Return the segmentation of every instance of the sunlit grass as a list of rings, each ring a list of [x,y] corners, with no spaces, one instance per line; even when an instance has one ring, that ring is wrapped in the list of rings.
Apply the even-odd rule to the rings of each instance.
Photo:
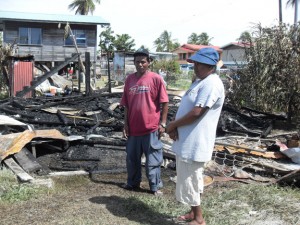
[[[15,176],[10,170],[4,169],[0,171],[0,203],[11,203],[21,201],[25,201],[40,193],[44,192],[46,190],[42,188],[38,188],[32,185],[29,185],[25,183],[23,184],[19,183]]]

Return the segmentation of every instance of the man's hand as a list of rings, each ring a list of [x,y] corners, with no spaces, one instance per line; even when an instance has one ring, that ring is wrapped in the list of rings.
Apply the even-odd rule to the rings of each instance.
[[[179,139],[178,134],[178,133],[177,129],[174,129],[174,130],[168,133],[170,138],[174,141],[175,141]]]
[[[171,122],[170,122],[166,128],[166,133],[169,134],[175,130],[176,130],[176,127],[174,121],[173,121]]]
[[[158,129],[159,133],[159,137],[158,138],[160,139],[162,137],[166,130],[166,128],[160,124],[159,127],[159,131]]]
[[[128,125],[124,125],[123,132],[123,137],[127,139],[129,134],[129,129]]]

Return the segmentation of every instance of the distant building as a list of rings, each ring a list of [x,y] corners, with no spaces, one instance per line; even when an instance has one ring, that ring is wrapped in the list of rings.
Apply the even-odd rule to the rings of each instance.
[[[170,60],[175,59],[177,58],[177,54],[176,53],[168,52],[150,52],[151,57],[152,57],[156,60]]]
[[[188,63],[186,60],[190,57],[197,51],[203,48],[205,48],[210,47],[215,49],[216,50],[217,50],[221,58],[222,53],[222,49],[217,46],[200,45],[188,44],[183,44],[183,45],[171,52],[177,54],[177,60],[180,65],[182,71],[183,70],[193,70],[193,64]]]
[[[0,31],[3,31],[3,44],[9,44],[16,43],[16,56],[33,55],[35,62],[39,62],[54,66],[60,62],[64,62],[66,58],[71,58],[72,53],[76,53],[72,37],[70,36],[64,40],[65,32],[65,26],[68,21],[70,26],[83,60],[84,61],[84,52],[90,52],[90,61],[96,61],[97,39],[97,25],[108,25],[110,24],[99,16],[73,15],[41,14],[35,13],[0,11]]]
[[[224,64],[224,67],[229,68],[234,68],[243,67],[243,65],[247,64],[245,53],[245,48],[251,47],[249,43],[233,42],[232,42],[230,43],[225,45],[220,48],[223,50],[222,55],[222,60]]]

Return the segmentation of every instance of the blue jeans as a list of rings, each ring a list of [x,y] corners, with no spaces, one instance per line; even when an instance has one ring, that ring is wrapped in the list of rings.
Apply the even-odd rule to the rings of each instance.
[[[158,130],[149,134],[141,136],[129,136],[127,142],[126,149],[127,157],[126,155],[127,174],[128,172],[127,184],[133,187],[138,187],[140,184],[142,179],[141,164],[141,157],[144,152],[146,159],[145,168],[149,184],[150,190],[155,192],[162,186],[161,175],[161,164],[163,160],[162,145],[161,141],[158,138]]]

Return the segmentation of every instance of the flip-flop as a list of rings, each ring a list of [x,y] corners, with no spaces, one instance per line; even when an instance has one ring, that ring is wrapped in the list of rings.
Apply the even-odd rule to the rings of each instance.
[[[182,215],[178,217],[177,218],[178,221],[181,221],[188,222],[193,220],[193,218],[190,218],[192,217],[188,214],[184,215]]]

